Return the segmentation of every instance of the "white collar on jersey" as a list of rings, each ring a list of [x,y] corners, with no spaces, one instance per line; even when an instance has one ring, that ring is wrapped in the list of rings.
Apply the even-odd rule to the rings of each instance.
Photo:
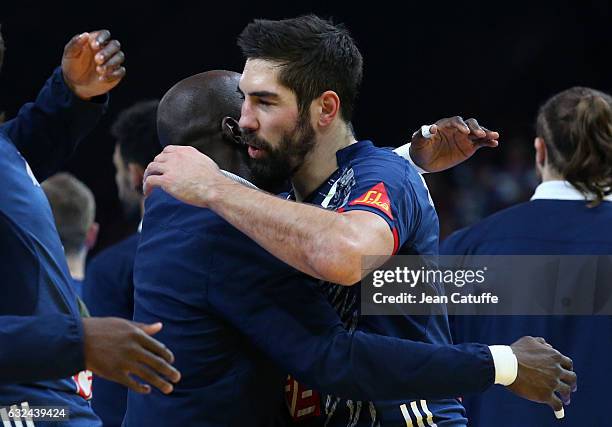
[[[559,180],[549,180],[541,183],[536,189],[534,194],[531,198],[531,200],[545,199],[560,200],[582,200],[586,201],[584,194],[583,194],[571,184],[567,181]],[[612,201],[612,195],[609,195],[604,198],[604,201]]]

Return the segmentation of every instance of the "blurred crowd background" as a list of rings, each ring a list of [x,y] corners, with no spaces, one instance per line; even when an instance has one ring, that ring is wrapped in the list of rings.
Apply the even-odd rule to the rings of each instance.
[[[400,9],[395,2],[368,4],[332,2],[273,3],[255,2],[138,2],[82,4],[20,1],[2,2],[0,21],[7,47],[4,69],[0,75],[0,109],[9,120],[23,103],[31,99],[55,66],[59,65],[64,42],[75,33],[107,27],[121,43],[126,56],[127,77],[112,95],[109,112],[95,132],[81,146],[66,168],[89,186],[95,195],[101,235],[94,253],[132,232],[139,222],[137,217],[125,221],[117,197],[112,160],[114,144],[108,129],[119,111],[140,100],[159,99],[178,79],[213,68],[241,71],[243,62],[235,41],[242,28],[254,18],[282,18],[311,12],[346,23],[357,41],[365,60],[363,87],[357,105],[354,125],[359,139],[372,139],[378,146],[397,146],[405,143],[419,126],[452,115],[477,118],[482,125],[501,133],[499,149],[484,149],[468,162],[449,171],[426,177],[440,217],[442,237],[504,207],[529,199],[536,184],[533,163],[534,120],[539,105],[552,94],[577,84],[612,93],[610,67],[612,47],[612,5],[608,0],[563,2],[439,2],[405,3]]]

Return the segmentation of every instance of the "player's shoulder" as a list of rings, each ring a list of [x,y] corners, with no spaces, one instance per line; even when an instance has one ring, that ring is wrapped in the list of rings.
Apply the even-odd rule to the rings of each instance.
[[[351,145],[338,152],[338,158],[339,166],[352,169],[357,180],[364,179],[368,180],[372,179],[384,182],[386,186],[392,186],[396,185],[400,188],[405,187],[411,180],[415,182],[415,177],[411,177],[409,163],[395,153],[389,148],[376,147],[371,141],[365,140]]]
[[[443,241],[440,247],[440,254],[446,254],[465,253],[471,248],[476,246],[486,240],[494,239],[499,237],[500,233],[507,233],[513,230],[515,225],[521,221],[534,207],[533,203],[528,202],[524,202],[499,211],[487,217],[472,225],[465,227],[454,232]]]

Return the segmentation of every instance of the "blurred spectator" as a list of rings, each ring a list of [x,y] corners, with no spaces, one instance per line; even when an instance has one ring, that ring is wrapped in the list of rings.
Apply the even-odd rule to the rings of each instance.
[[[45,180],[41,185],[50,203],[56,226],[66,257],[75,292],[82,298],[83,282],[85,270],[85,263],[88,251],[95,245],[99,229],[98,224],[94,221],[96,208],[93,194],[87,186],[70,174],[66,173],[58,173]]]
[[[120,113],[111,128],[111,133],[116,142],[113,160],[116,170],[115,177],[119,195],[127,217],[137,215],[142,218],[144,206],[144,197],[142,193],[142,182],[145,168],[161,150],[157,135],[156,121],[158,100],[138,102]],[[85,290],[83,298],[93,316],[112,316],[133,319],[133,266],[140,232],[136,232],[118,243],[98,253],[89,263],[87,269]],[[121,425],[126,407],[127,389],[117,384],[95,377],[94,381],[95,395],[93,402],[93,409],[103,421],[105,427],[117,427]]]

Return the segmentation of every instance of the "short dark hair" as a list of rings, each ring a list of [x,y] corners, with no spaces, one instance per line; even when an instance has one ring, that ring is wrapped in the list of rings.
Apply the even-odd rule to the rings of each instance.
[[[94,197],[91,191],[87,186],[70,174],[66,173],[58,173],[44,181],[41,185],[49,201],[54,216],[56,227],[66,254],[77,254],[83,247],[89,229],[94,222],[96,205]]]
[[[135,163],[145,168],[161,150],[161,146],[158,138],[157,129],[157,110],[159,103],[158,99],[157,100],[141,101],[120,112],[117,118],[111,127],[111,135],[116,139],[122,159],[126,163]]]
[[[606,195],[612,193],[612,97],[605,93],[586,87],[574,87],[556,94],[549,99],[540,107],[536,124],[537,136],[543,138],[549,153],[548,158],[550,165],[568,181],[585,195],[592,194],[596,197],[590,205],[595,206],[601,202]]]
[[[238,39],[238,44],[247,59],[260,59],[280,62],[282,67],[279,73],[280,82],[295,93],[300,111],[306,111],[311,102],[327,90],[336,91],[341,101],[340,114],[347,123],[351,120],[363,72],[363,62],[361,54],[345,26],[341,24],[335,24],[330,20],[325,20],[314,15],[306,15],[295,18],[276,21],[268,20],[255,20],[243,30]]]

